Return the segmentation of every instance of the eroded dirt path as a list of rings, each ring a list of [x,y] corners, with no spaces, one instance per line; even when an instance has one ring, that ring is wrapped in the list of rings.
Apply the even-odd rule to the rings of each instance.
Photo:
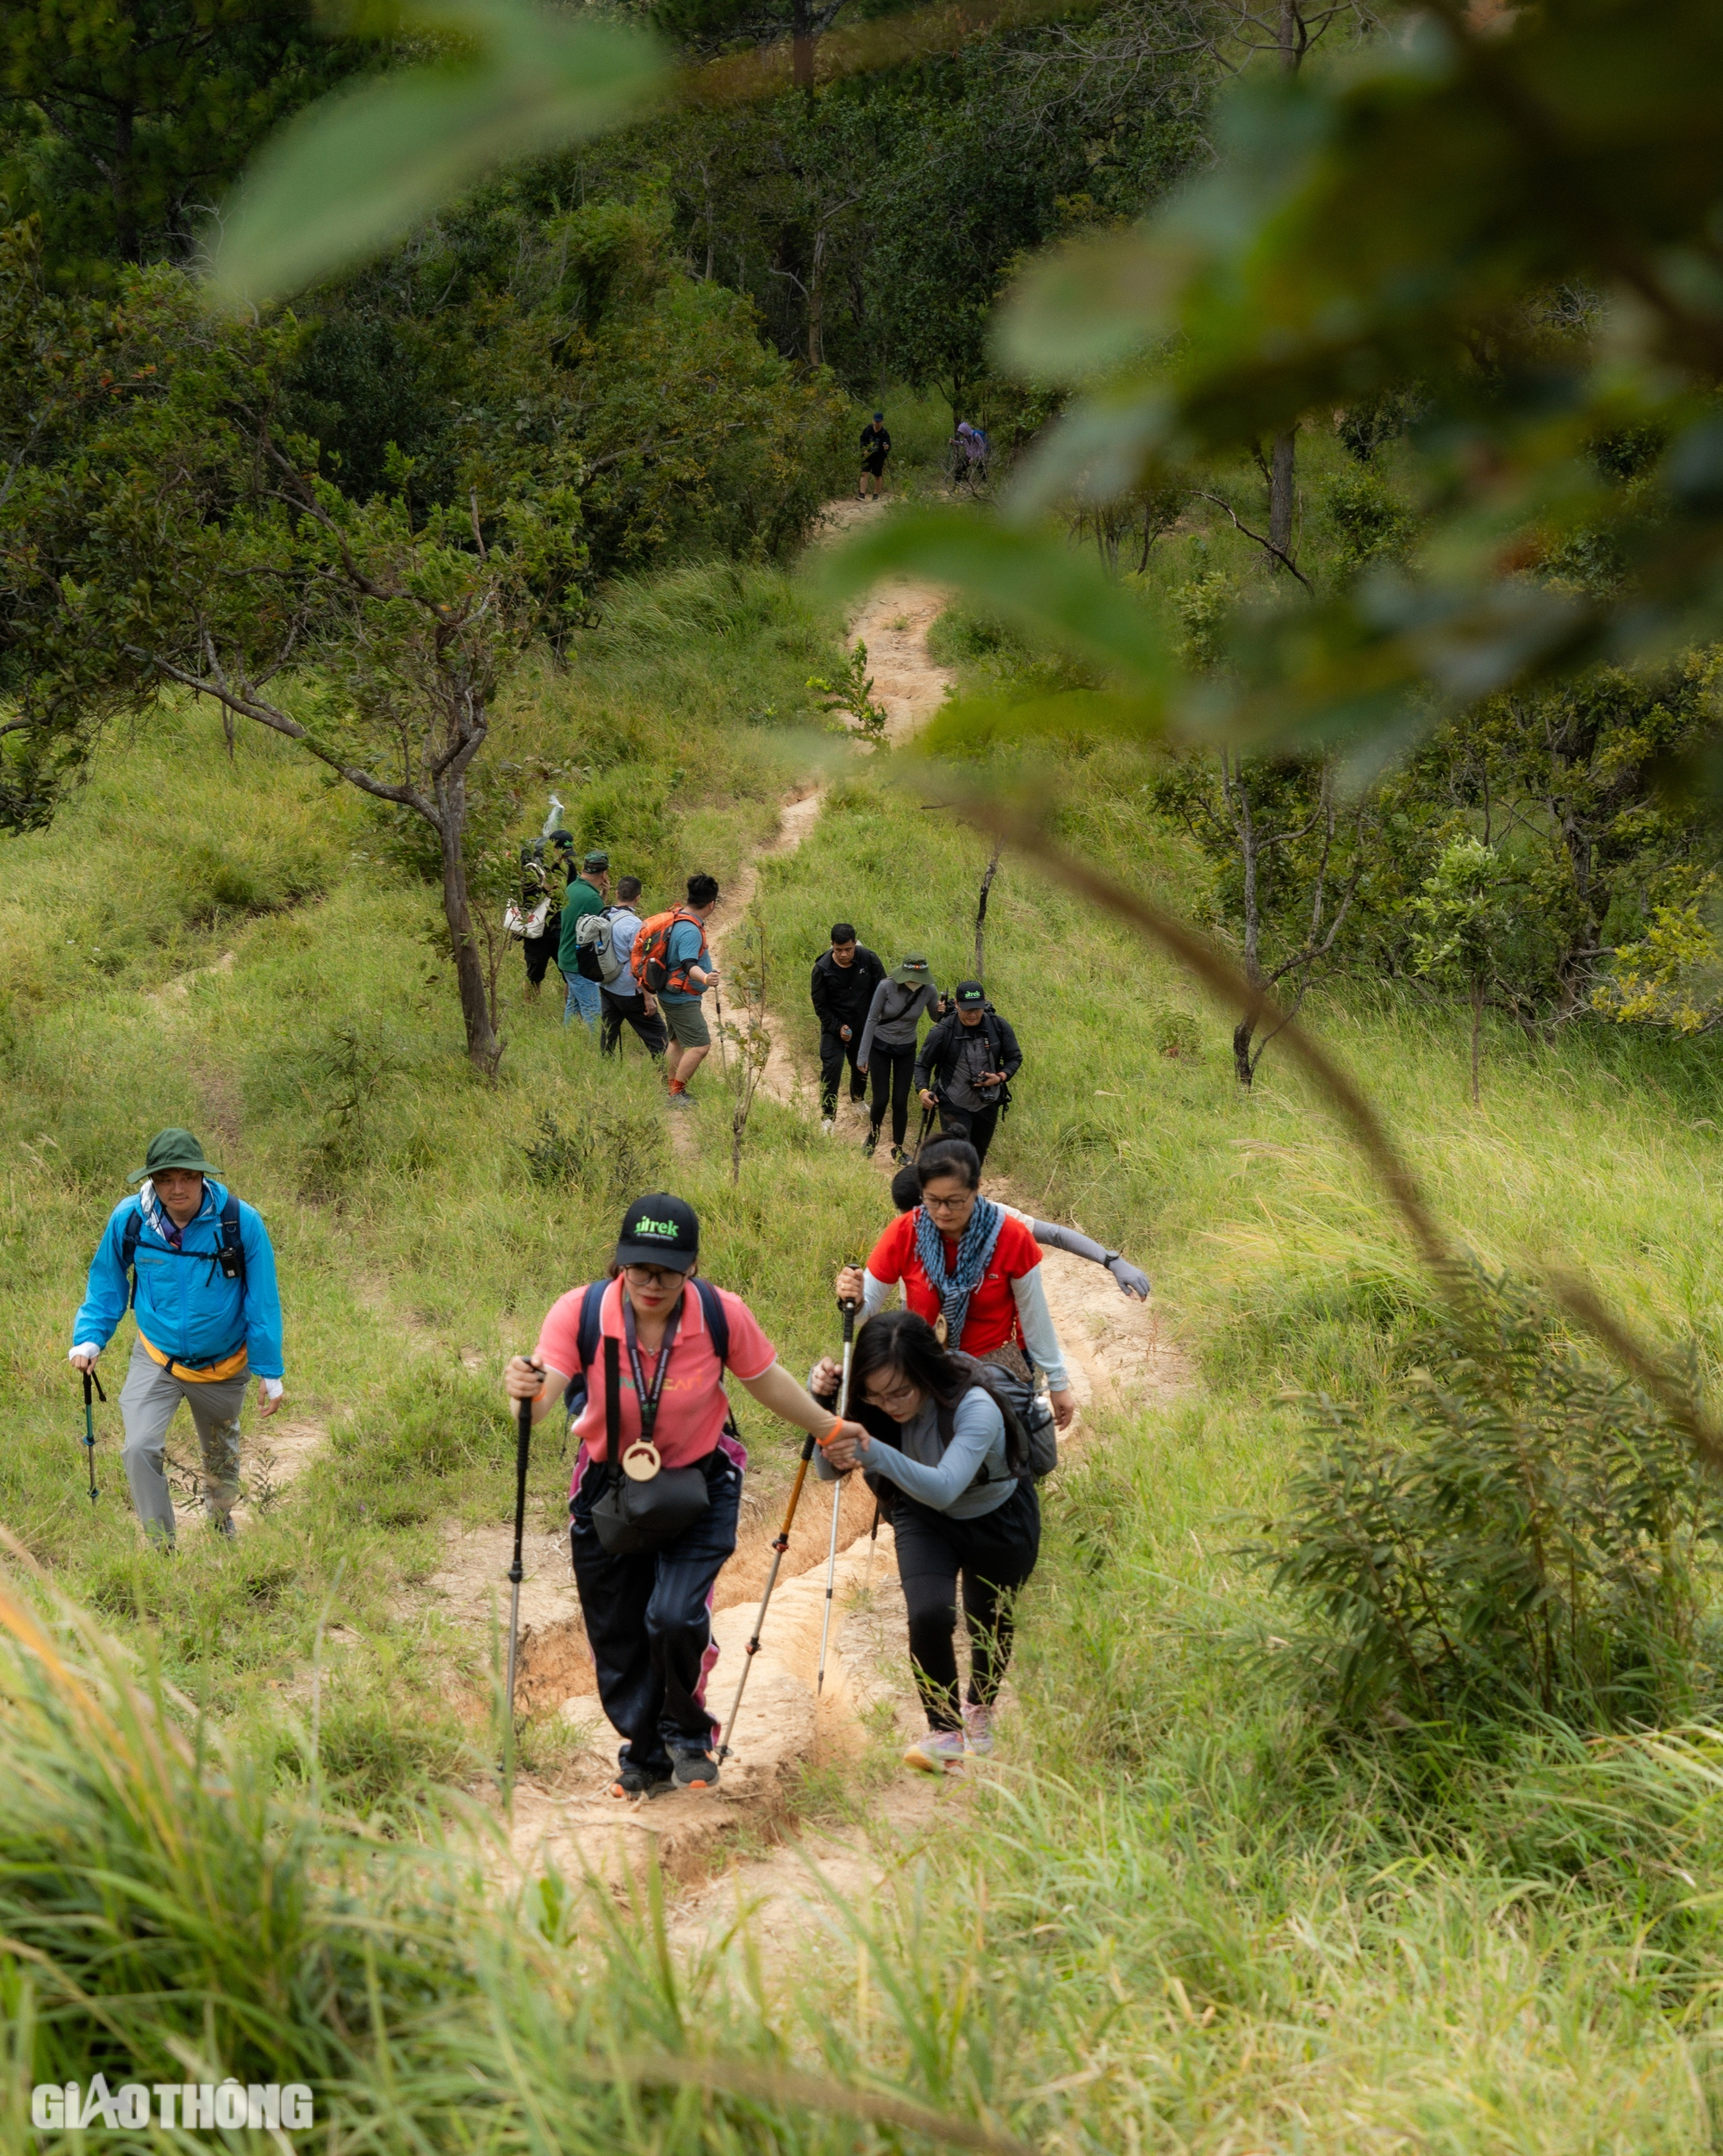
[[[591,1734],[581,1766],[554,1790],[523,1785],[515,1800],[512,1848],[523,1868],[547,1862],[621,1883],[650,1851],[682,1891],[670,1915],[673,1937],[693,1947],[730,1935],[742,1923],[759,1947],[815,1934],[847,1936],[809,1866],[848,1902],[862,1907],[928,1834],[969,1801],[970,1783],[901,1773],[869,1795],[867,1834],[792,1823],[808,1770],[847,1771],[876,1742],[906,1742],[922,1725],[910,1677],[907,1630],[889,1525],[873,1534],[873,1499],[856,1478],[843,1497],[832,1632],[824,1692],[816,1693],[831,1497],[810,1480],[783,1567],[718,1791],[622,1805],[606,1795],[615,1740],[600,1711],[562,1535],[532,1537],[524,1592],[523,1704],[557,1709]],[[1080,1415],[1066,1442],[1079,1443],[1087,1413],[1167,1402],[1192,1389],[1191,1370],[1154,1308],[1127,1300],[1104,1269],[1050,1250],[1043,1260],[1048,1296],[1069,1361]],[[911,737],[943,702],[951,676],[930,656],[926,634],[944,601],[935,587],[899,579],[873,592],[853,620],[893,743]],[[728,1716],[784,1501],[745,1496],[741,1541],[716,1590],[714,1633],[720,1648],[709,1701],[715,1715]],[[708,932],[725,980],[737,979],[737,934],[755,899],[761,863],[798,848],[818,819],[823,793],[816,787],[785,801],[774,837],[725,893]],[[789,1048],[788,988],[776,981],[764,1091],[809,1119],[818,1114],[818,1069]],[[432,1582],[450,1605],[478,1619],[499,1589],[498,1538],[488,1532]],[[833,1144],[860,1143],[866,1114],[842,1096]],[[840,533],[878,512],[855,502],[830,505],[827,528]],[[990,1177],[989,1193],[1034,1211],[1024,1197]],[[892,1169],[884,1149],[874,1156],[884,1185]]]

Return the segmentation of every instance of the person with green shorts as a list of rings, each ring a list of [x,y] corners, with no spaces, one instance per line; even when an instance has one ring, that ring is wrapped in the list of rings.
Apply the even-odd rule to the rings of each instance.
[[[703,989],[717,981],[718,971],[706,942],[705,925],[718,903],[719,888],[712,875],[700,872],[687,880],[687,902],[669,930],[665,956],[669,973],[665,988],[658,994],[659,1007],[671,1038],[665,1056],[670,1102],[673,1106],[689,1106],[687,1083],[709,1051],[712,1037],[702,1009]]]

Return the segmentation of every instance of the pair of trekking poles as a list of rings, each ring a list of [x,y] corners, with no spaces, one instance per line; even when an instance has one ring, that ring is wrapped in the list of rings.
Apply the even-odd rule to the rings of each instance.
[[[506,1689],[508,1718],[504,1776],[512,1760],[518,1664],[519,1593],[523,1579],[523,1537],[532,1421],[532,1401],[529,1399],[519,1402],[517,1423],[516,1492],[512,1563],[507,1575],[511,1590]],[[782,1525],[772,1545],[772,1561],[753,1629],[745,1648],[741,1677],[724,1734],[726,1737],[734,1731],[754,1656],[760,1651],[762,1634],[817,1441],[812,1432],[806,1435]],[[835,1481],[816,1699],[823,1694],[834,1596],[836,1563],[843,1480]],[[838,1408],[840,1420],[848,1416],[850,1368],[858,1305],[846,1300],[839,1305],[843,1316],[843,1357]],[[733,1747],[726,1741],[718,1746],[719,1760],[731,1755]],[[876,1542],[880,1511],[876,1502],[871,1535]],[[95,1497],[92,1451],[91,1497]],[[88,1405],[90,1380],[86,1376],[85,1393]]]

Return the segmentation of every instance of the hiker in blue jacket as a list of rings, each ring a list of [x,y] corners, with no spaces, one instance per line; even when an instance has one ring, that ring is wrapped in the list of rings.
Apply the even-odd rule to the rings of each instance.
[[[258,1378],[258,1412],[265,1418],[276,1412],[283,1396],[282,1319],[272,1247],[261,1216],[224,1188],[191,1132],[171,1127],[151,1140],[145,1165],[128,1179],[142,1187],[111,1214],[90,1266],[86,1296],[74,1322],[71,1362],[89,1372],[134,1303],[138,1330],[119,1402],[125,1429],[123,1459],[134,1501],[148,1537],[171,1550],[177,1523],[164,1468],[165,1435],[183,1399],[189,1405],[200,1443],[204,1509],[217,1534],[233,1536],[232,1511],[239,1489],[240,1411],[249,1376]]]

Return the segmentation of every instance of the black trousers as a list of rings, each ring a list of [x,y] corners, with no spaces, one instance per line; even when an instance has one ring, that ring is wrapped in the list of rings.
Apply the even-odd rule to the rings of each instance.
[[[653,1057],[664,1054],[668,1041],[667,1031],[661,1015],[645,1011],[645,998],[641,994],[618,997],[607,988],[600,987],[600,1052],[611,1056],[617,1051],[623,1024],[629,1025]]]
[[[871,1118],[876,1132],[883,1123],[889,1105],[892,1113],[893,1143],[901,1148],[905,1139],[917,1051],[913,1044],[898,1050],[881,1044],[876,1037],[871,1047],[869,1069],[873,1087]]]
[[[821,1113],[828,1119],[835,1114],[838,1086],[847,1061],[849,1067],[849,1098],[857,1102],[865,1099],[867,1079],[855,1069],[855,1058],[864,1023],[860,1020],[851,1025],[852,1037],[846,1043],[835,1029],[822,1030],[819,1048],[822,1084]]]
[[[930,1728],[943,1731],[961,1729],[955,1637],[959,1579],[970,1646],[970,1678],[967,1695],[970,1704],[992,1706],[1010,1659],[1015,1593],[1032,1574],[1039,1555],[1039,1503],[1033,1482],[1020,1482],[1003,1505],[975,1520],[956,1520],[893,1491],[891,1504],[899,1569],[905,1597],[913,1673]]]
[[[570,1507],[572,1561],[588,1642],[596,1666],[600,1698],[610,1723],[625,1735],[618,1763],[668,1777],[676,1754],[711,1751],[718,1729],[705,1705],[707,1677],[718,1654],[711,1633],[711,1606],[717,1575],[735,1548],[743,1474],[720,1447],[705,1461],[710,1492],[708,1509],[677,1540],[656,1552],[619,1556],[605,1552],[591,1524],[591,1505],[609,1475],[607,1463],[588,1461]]]
[[[560,917],[550,919],[544,934],[538,938],[524,938],[522,946],[525,957],[526,975],[529,983],[535,985],[542,984],[550,963],[557,957],[560,932]]]
[[[939,1102],[942,1135],[949,1135],[966,1139],[972,1143],[984,1163],[994,1136],[1001,1110],[998,1104],[976,1111],[960,1109],[942,1096]]]

